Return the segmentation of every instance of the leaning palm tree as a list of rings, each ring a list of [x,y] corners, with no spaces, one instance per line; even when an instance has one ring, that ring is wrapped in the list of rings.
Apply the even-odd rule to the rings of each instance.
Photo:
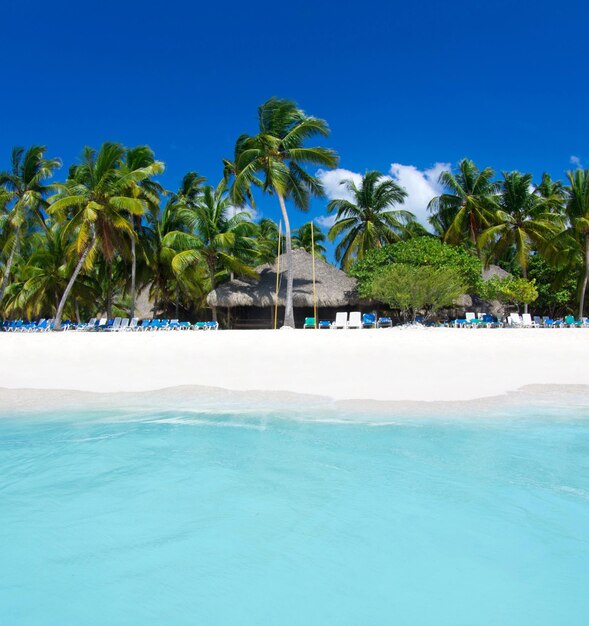
[[[306,115],[293,101],[271,98],[258,108],[259,131],[255,136],[241,135],[236,142],[234,161],[225,161],[225,176],[233,178],[231,193],[232,202],[240,208],[248,201],[252,202],[252,186],[260,187],[262,191],[277,195],[285,230],[286,273],[287,274],[284,325],[294,327],[292,249],[290,222],[285,202],[290,199],[296,207],[304,211],[308,210],[311,196],[323,197],[324,191],[319,180],[307,172],[304,166],[311,165],[331,168],[337,166],[338,158],[333,150],[321,147],[306,147],[305,143],[317,136],[327,136],[330,130],[324,120]]]
[[[55,319],[55,327],[59,329],[65,304],[77,278],[84,267],[90,268],[98,252],[104,257],[107,263],[111,263],[117,250],[123,248],[128,238],[135,236],[127,215],[143,215],[146,207],[145,199],[126,196],[131,182],[138,183],[150,176],[144,168],[121,171],[125,150],[120,144],[105,142],[98,152],[88,147],[83,150],[81,164],[72,167],[67,182],[54,185],[57,192],[50,200],[49,212],[59,221],[65,221],[64,236],[73,239],[73,248],[77,257],[77,261],[59,303]]]
[[[155,215],[159,210],[160,197],[164,191],[163,187],[151,178],[164,172],[165,166],[163,162],[155,160],[153,151],[147,146],[138,146],[127,150],[121,170],[123,176],[127,173],[142,171],[146,177],[136,183],[135,176],[131,176],[129,180],[129,186],[127,193],[130,197],[145,200],[145,206]],[[133,231],[131,238],[131,272],[129,316],[133,318],[135,314],[136,286],[136,274],[137,262],[136,243],[141,231],[141,214],[130,215]]]
[[[439,177],[439,183],[445,188],[445,192],[430,201],[428,208],[433,214],[430,221],[442,234],[443,240],[449,243],[463,243],[470,240],[475,249],[480,257],[479,237],[482,231],[489,227],[492,223],[492,217],[496,208],[495,199],[499,190],[499,184],[493,181],[494,171],[488,167],[480,171],[472,160],[464,159],[458,164],[458,170],[456,174],[449,171],[443,171]]]
[[[589,279],[589,169],[566,172],[569,184],[566,188],[567,194],[566,213],[570,225],[563,235],[569,235],[569,239],[575,241],[583,261],[584,272],[580,290],[579,313],[579,318],[583,318],[585,296]]]
[[[206,185],[195,203],[181,209],[185,221],[190,227],[190,233],[176,232],[168,234],[165,241],[170,247],[179,246],[183,249],[174,256],[172,266],[176,274],[181,275],[190,267],[203,263],[208,270],[211,291],[215,289],[217,282],[217,276],[220,270],[228,272],[255,276],[255,272],[243,257],[253,258],[255,243],[251,236],[256,231],[248,212],[234,210],[227,192],[227,184],[223,179],[216,188]],[[213,320],[217,320],[216,306],[212,308]]]
[[[336,211],[336,219],[328,234],[330,241],[342,237],[335,250],[336,261],[340,261],[343,269],[348,269],[354,260],[361,260],[370,249],[401,240],[402,235],[409,225],[415,221],[415,216],[408,211],[394,208],[399,204],[403,204],[408,193],[395,182],[378,171],[369,171],[363,176],[359,186],[352,180],[343,180],[342,184],[347,193],[341,195],[351,196],[351,200],[344,198],[331,200],[327,207],[329,213]]]
[[[309,253],[313,253],[319,258],[325,260],[326,249],[324,245],[326,238],[325,234],[322,231],[312,220],[300,226],[295,232],[292,239],[293,249],[301,248],[305,250]]]
[[[4,225],[11,230],[11,241],[10,250],[0,286],[0,301],[2,300],[8,281],[13,262],[20,243],[21,234],[27,223],[33,215],[37,217],[41,225],[47,229],[43,213],[46,203],[45,196],[47,189],[44,183],[62,163],[59,159],[46,159],[44,155],[46,150],[45,146],[33,146],[26,150],[18,146],[12,149],[11,167],[9,171],[0,172],[0,185],[3,189],[4,199],[10,201],[9,213]]]
[[[509,249],[513,249],[524,278],[527,278],[528,265],[532,249],[542,250],[549,244],[562,226],[562,221],[551,209],[552,200],[538,195],[532,185],[532,175],[515,172],[503,173],[501,192],[497,199],[498,208],[493,217],[494,224],[483,231],[479,238],[479,244],[482,248],[489,244],[490,258],[500,260]],[[527,303],[524,310],[527,314]]]

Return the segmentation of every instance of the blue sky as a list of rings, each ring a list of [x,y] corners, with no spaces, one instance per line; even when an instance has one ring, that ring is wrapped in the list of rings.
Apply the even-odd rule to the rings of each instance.
[[[0,48],[3,65],[2,96],[0,100],[0,167],[6,167],[12,145],[47,144],[49,156],[61,156],[66,166],[75,160],[84,145],[97,146],[106,139],[130,145],[149,144],[168,168],[161,182],[175,189],[185,171],[197,170],[215,184],[221,177],[221,160],[231,155],[235,139],[241,132],[256,132],[256,106],[272,95],[295,99],[307,112],[327,119],[333,132],[325,143],[340,153],[340,168],[356,173],[376,168],[388,174],[395,163],[395,175],[409,188],[411,207],[419,214],[441,167],[468,156],[481,166],[530,171],[539,176],[544,169],[561,178],[574,157],[589,165],[588,133],[587,38],[589,3],[582,1],[463,0],[398,2],[235,2],[153,1],[48,2],[3,0],[4,25]],[[264,215],[279,218],[274,199],[262,199],[259,206]],[[310,212],[314,218],[325,213],[325,202],[317,201]],[[294,226],[310,218],[292,211]],[[333,176],[325,182],[330,189],[338,184]]]

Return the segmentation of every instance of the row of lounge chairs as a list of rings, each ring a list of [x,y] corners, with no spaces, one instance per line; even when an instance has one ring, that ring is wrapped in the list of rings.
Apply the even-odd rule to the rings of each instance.
[[[88,323],[75,324],[69,320],[62,322],[62,329],[66,331],[101,331],[110,332],[133,331],[171,331],[178,330],[182,331],[191,330],[219,330],[218,322],[197,322],[193,324],[175,319],[156,319],[139,321],[139,318],[128,318],[116,317],[111,320],[104,318],[91,318]],[[9,332],[45,332],[54,329],[54,319],[42,319],[37,322],[26,322],[22,320],[6,322],[2,326],[2,330]]]
[[[392,319],[389,317],[380,317],[377,319],[375,315],[371,313],[362,314],[359,312],[352,312],[348,314],[347,312],[337,312],[335,321],[323,320],[316,321],[315,317],[309,317],[305,318],[304,329],[351,329],[392,327]]]
[[[529,313],[520,314],[512,313],[502,322],[488,314],[482,314],[478,316],[474,313],[466,313],[465,318],[453,320],[452,325],[456,327],[466,328],[486,327],[490,328],[495,327],[530,328],[558,328],[589,327],[589,317],[582,320],[577,320],[571,315],[564,316],[564,319],[553,319],[547,316],[536,316],[532,317]]]

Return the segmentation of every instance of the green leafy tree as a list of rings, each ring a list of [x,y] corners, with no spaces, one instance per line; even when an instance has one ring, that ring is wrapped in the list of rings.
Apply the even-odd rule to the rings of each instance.
[[[499,190],[499,184],[493,181],[494,171],[489,167],[479,170],[472,160],[464,159],[458,165],[457,172],[443,171],[439,177],[439,183],[445,188],[445,192],[431,200],[428,207],[432,214],[431,222],[442,234],[444,242],[458,244],[470,242],[480,257],[479,237],[482,232],[492,224],[494,211],[496,210],[496,197]]]
[[[270,264],[274,262],[278,253],[279,230],[278,225],[275,221],[269,218],[262,218],[255,225],[256,230],[253,236],[255,243],[256,263],[265,264]],[[283,244],[281,240],[281,248]]]
[[[553,197],[545,198],[534,192],[532,185],[532,175],[515,172],[503,173],[503,180],[500,193],[497,199],[498,208],[494,216],[495,224],[486,229],[479,237],[479,242],[482,247],[489,245],[489,258],[496,260],[502,259],[508,250],[513,249],[515,257],[524,278],[526,279],[531,250],[544,250],[552,241],[557,232],[563,228],[563,222],[552,209]],[[527,312],[527,303],[524,310]]]
[[[178,245],[183,249],[175,255],[172,261],[172,267],[176,274],[182,274],[190,267],[205,262],[209,275],[209,287],[212,292],[216,287],[219,270],[255,276],[255,271],[243,259],[243,251],[248,250],[248,256],[253,257],[254,242],[251,238],[254,229],[249,212],[234,210],[227,192],[227,184],[223,179],[216,188],[205,186],[202,193],[194,204],[183,208],[184,215],[191,232],[174,232],[167,235],[165,243],[173,247]],[[212,307],[213,320],[217,320],[216,307]]]
[[[370,285],[373,278],[381,269],[393,264],[400,264],[418,267],[426,266],[436,269],[452,269],[460,276],[467,292],[476,293],[482,280],[482,265],[479,259],[471,254],[461,246],[455,246],[444,243],[433,237],[418,237],[410,240],[389,245],[368,252],[364,259],[353,265],[350,274],[358,279],[360,292],[368,295],[370,291]]]
[[[101,254],[109,265],[112,261],[117,249],[121,249],[134,234],[128,215],[143,215],[146,207],[145,199],[128,197],[127,193],[131,183],[139,183],[150,175],[144,168],[121,171],[125,148],[119,144],[105,142],[98,152],[88,147],[83,150],[81,164],[71,167],[68,179],[65,183],[54,185],[57,193],[50,201],[49,213],[59,220],[65,220],[64,236],[71,237],[77,261],[60,301],[55,318],[55,328],[60,327],[64,307],[76,280],[83,268],[89,269],[95,260],[97,254]]]
[[[563,234],[563,241],[566,237],[569,242],[573,242],[582,260],[583,270],[583,276],[581,284],[579,302],[579,318],[583,318],[585,297],[589,278],[589,170],[578,169],[567,173],[569,184],[566,189],[567,193],[566,213],[570,226]]]
[[[304,224],[297,229],[293,235],[292,244],[294,249],[301,248],[305,250],[310,254],[314,251],[315,256],[324,260],[325,260],[326,249],[324,245],[326,238],[325,234],[321,230],[313,221]]]
[[[129,197],[143,200],[145,209],[156,215],[159,210],[160,198],[164,190],[161,185],[152,179],[164,171],[165,167],[163,162],[155,160],[153,151],[147,146],[138,146],[127,150],[121,168],[122,176],[133,173],[129,178],[129,187],[126,192]],[[135,315],[136,287],[137,251],[137,240],[142,232],[141,223],[142,214],[130,214],[130,219],[133,231],[130,241],[131,263],[129,315],[132,319]],[[143,179],[138,180],[137,172],[142,172]]]
[[[414,322],[417,314],[423,312],[426,318],[431,316],[441,309],[453,305],[465,291],[465,285],[460,275],[453,269],[440,267],[436,268],[429,266],[416,266],[405,264],[393,264],[378,271],[371,282],[370,289],[370,296],[385,303],[392,309],[398,309],[405,319],[411,318]]]
[[[33,215],[37,217],[40,224],[47,230],[43,211],[46,207],[45,197],[47,190],[45,183],[61,165],[60,159],[46,159],[44,155],[46,150],[45,146],[33,146],[26,150],[20,147],[13,148],[11,158],[11,170],[0,172],[0,185],[3,189],[2,195],[4,202],[4,207],[8,209],[6,217],[3,221],[3,229],[10,230],[10,249],[0,284],[0,302],[1,302],[10,277],[11,268],[20,244],[20,238],[28,223]]]
[[[575,274],[568,271],[560,271],[547,262],[543,256],[536,254],[530,258],[528,278],[534,281],[539,296],[535,302],[535,308],[547,312],[551,317],[567,314],[574,310],[577,297],[577,279]]]
[[[253,202],[251,191],[252,186],[261,188],[263,192],[275,194],[278,200],[285,228],[285,248],[287,263],[286,299],[284,325],[294,327],[292,247],[290,222],[285,201],[290,200],[296,207],[304,211],[308,211],[311,196],[323,197],[324,191],[319,180],[306,171],[305,166],[336,167],[338,160],[335,151],[322,147],[307,147],[305,143],[319,136],[326,137],[329,133],[328,125],[324,120],[307,115],[293,101],[271,98],[258,108],[259,131],[255,136],[241,135],[236,142],[234,162],[225,161],[225,176],[233,178],[231,193],[232,201],[235,206],[242,207],[248,201]]]
[[[343,180],[342,192],[352,196],[351,200],[343,198],[330,201],[327,206],[329,214],[336,211],[336,219],[328,234],[330,241],[342,237],[335,250],[336,261],[340,261],[343,269],[349,269],[353,261],[363,259],[368,251],[399,240],[408,227],[415,221],[414,215],[408,211],[395,209],[396,205],[403,203],[408,194],[394,181],[385,177],[378,171],[370,171],[363,176],[359,186],[352,180]]]
[[[493,300],[497,300],[502,303],[512,305],[527,304],[534,302],[538,297],[538,292],[535,285],[535,281],[517,277],[508,277],[502,278],[494,276],[482,284],[479,293],[482,299],[489,301]]]

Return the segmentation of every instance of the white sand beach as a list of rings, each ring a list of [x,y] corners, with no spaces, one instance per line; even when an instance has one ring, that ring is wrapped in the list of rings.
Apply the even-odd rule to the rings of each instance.
[[[395,328],[357,331],[252,330],[248,331],[124,333],[78,333],[74,332],[27,334],[1,333],[0,338],[0,387],[11,389],[42,389],[102,392],[137,392],[189,385],[195,385],[243,391],[283,391],[324,396],[338,400],[418,401],[461,401],[497,396],[530,385],[588,385],[589,329],[494,329]]]

